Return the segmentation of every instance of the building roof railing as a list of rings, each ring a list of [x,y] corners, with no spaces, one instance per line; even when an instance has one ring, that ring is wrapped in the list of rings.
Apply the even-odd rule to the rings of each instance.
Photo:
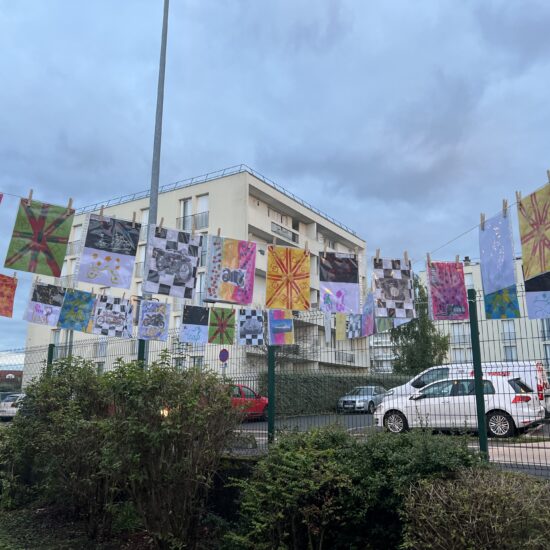
[[[351,234],[357,237],[357,233],[346,225],[336,220],[324,212],[298,197],[275,182],[245,164],[241,164],[226,168],[163,185],[159,189],[159,193],[164,193],[222,178],[228,176],[246,172],[250,174],[276,190],[346,231]],[[151,193],[147,190],[121,196],[116,198],[82,207],[76,211],[76,214],[82,214],[99,210],[101,206],[106,207],[110,207],[133,201],[147,198]]]

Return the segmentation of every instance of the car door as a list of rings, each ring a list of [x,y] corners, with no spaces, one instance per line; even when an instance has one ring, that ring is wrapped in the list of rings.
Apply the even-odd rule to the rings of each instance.
[[[433,368],[429,370],[422,375],[417,378],[411,383],[412,387],[416,389],[420,389],[434,382],[441,380],[447,379],[449,375],[449,367],[440,367],[438,368]]]
[[[462,379],[458,380],[454,380],[449,399],[448,410],[448,427],[459,429],[467,429],[475,427],[476,421],[476,406],[474,382],[470,379]]]
[[[375,406],[378,406],[382,401],[383,400],[386,393],[386,390],[380,386],[375,386],[374,388],[372,400],[374,402]]]
[[[261,415],[263,412],[263,404],[255,392],[251,389],[245,386],[241,386],[241,390],[244,404],[246,408],[247,415],[252,416]]]
[[[410,405],[408,405],[409,412],[408,416],[409,426],[440,428],[447,427],[450,420],[449,416],[450,396],[454,381],[452,380],[444,380],[446,381],[436,382],[431,384],[422,389],[419,393],[414,395],[409,401]]]

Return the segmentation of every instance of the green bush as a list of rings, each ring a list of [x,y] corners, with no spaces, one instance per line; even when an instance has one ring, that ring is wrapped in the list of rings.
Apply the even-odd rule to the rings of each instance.
[[[550,542],[550,518],[547,512],[550,506],[550,486],[547,481],[541,481],[525,475],[500,472],[496,470],[464,470],[454,479],[424,479],[413,486],[406,500],[403,514],[406,524],[403,548],[443,550],[451,548],[457,550],[477,550],[548,549]]]

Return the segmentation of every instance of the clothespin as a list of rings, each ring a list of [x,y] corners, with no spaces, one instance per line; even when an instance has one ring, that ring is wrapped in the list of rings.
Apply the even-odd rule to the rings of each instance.
[[[377,262],[380,258],[380,249],[378,248],[376,249],[376,253],[375,258]]]
[[[164,217],[161,217],[159,225],[158,229],[159,228],[161,231],[163,227]]]
[[[429,251],[427,254],[427,267],[430,268],[431,266],[431,259]]]
[[[309,251],[308,245],[308,241],[306,240],[304,244],[304,248],[306,252]]]
[[[460,263],[460,259],[459,255],[456,255],[455,260],[456,267],[458,267]]]
[[[485,229],[485,215],[486,214],[482,213],[480,215],[480,227],[483,232]]]
[[[404,257],[405,265],[408,266],[410,265],[407,249],[406,251],[405,249],[404,253]]]
[[[33,194],[33,189],[30,189],[27,201],[27,204],[30,206],[32,200]]]
[[[68,203],[67,209],[69,212],[72,208],[73,203],[73,199],[74,198],[70,197]]]
[[[219,226],[217,229],[217,237],[220,237],[221,233],[221,229]]]
[[[503,199],[502,203],[502,207],[503,217],[506,217],[507,215],[508,203],[507,199]]]
[[[132,228],[135,228],[136,217],[136,213],[134,210],[132,218]]]
[[[104,207],[105,206],[101,205],[99,216],[100,217],[100,221],[102,222],[104,218]]]
[[[105,296],[105,287],[103,287],[102,290],[102,295]]]
[[[517,201],[518,206],[521,206],[521,199],[522,201],[521,193],[520,191],[516,191],[515,193],[516,199],[516,203]]]

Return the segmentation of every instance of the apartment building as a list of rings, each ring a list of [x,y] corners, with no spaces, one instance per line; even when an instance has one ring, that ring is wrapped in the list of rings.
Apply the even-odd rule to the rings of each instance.
[[[319,303],[319,253],[324,250],[358,254],[362,267],[361,287],[365,288],[364,265],[365,243],[354,231],[284,189],[247,166],[241,165],[161,187],[158,205],[158,223],[163,217],[163,225],[196,232],[204,235],[213,234],[257,242],[256,272],[253,305],[261,308],[265,302],[267,258],[267,246],[272,243],[284,246],[307,248],[311,251],[311,277],[310,300],[314,310]],[[149,192],[141,192],[112,199],[77,210],[61,278],[55,283],[91,291],[92,286],[75,282],[80,252],[88,214],[103,211],[104,215],[130,220],[134,218],[142,224],[139,247],[132,286],[125,294],[134,298],[141,297],[149,207]],[[355,369],[369,366],[367,345],[364,352],[354,351],[352,342],[334,344],[334,334],[330,344],[326,344],[322,316],[313,312],[296,313],[296,342],[293,362],[315,368],[327,366]],[[54,343],[58,346],[66,346],[92,337],[87,334],[28,324],[26,348]],[[206,252],[204,247],[198,272],[197,291],[193,304],[203,304]],[[171,327],[175,335],[180,324],[184,303],[183,299],[167,299],[172,306]],[[122,289],[105,289],[96,286],[93,291],[99,293],[106,291],[116,295],[123,295]],[[106,348],[117,344],[110,338],[98,347]],[[196,357],[204,357],[205,350],[195,351]],[[307,342],[307,349],[300,350],[300,342]],[[174,341],[174,347],[180,350],[185,347]],[[105,348],[100,354],[110,355]],[[254,356],[254,350],[249,350],[250,357]],[[242,359],[239,364],[248,363]]]

